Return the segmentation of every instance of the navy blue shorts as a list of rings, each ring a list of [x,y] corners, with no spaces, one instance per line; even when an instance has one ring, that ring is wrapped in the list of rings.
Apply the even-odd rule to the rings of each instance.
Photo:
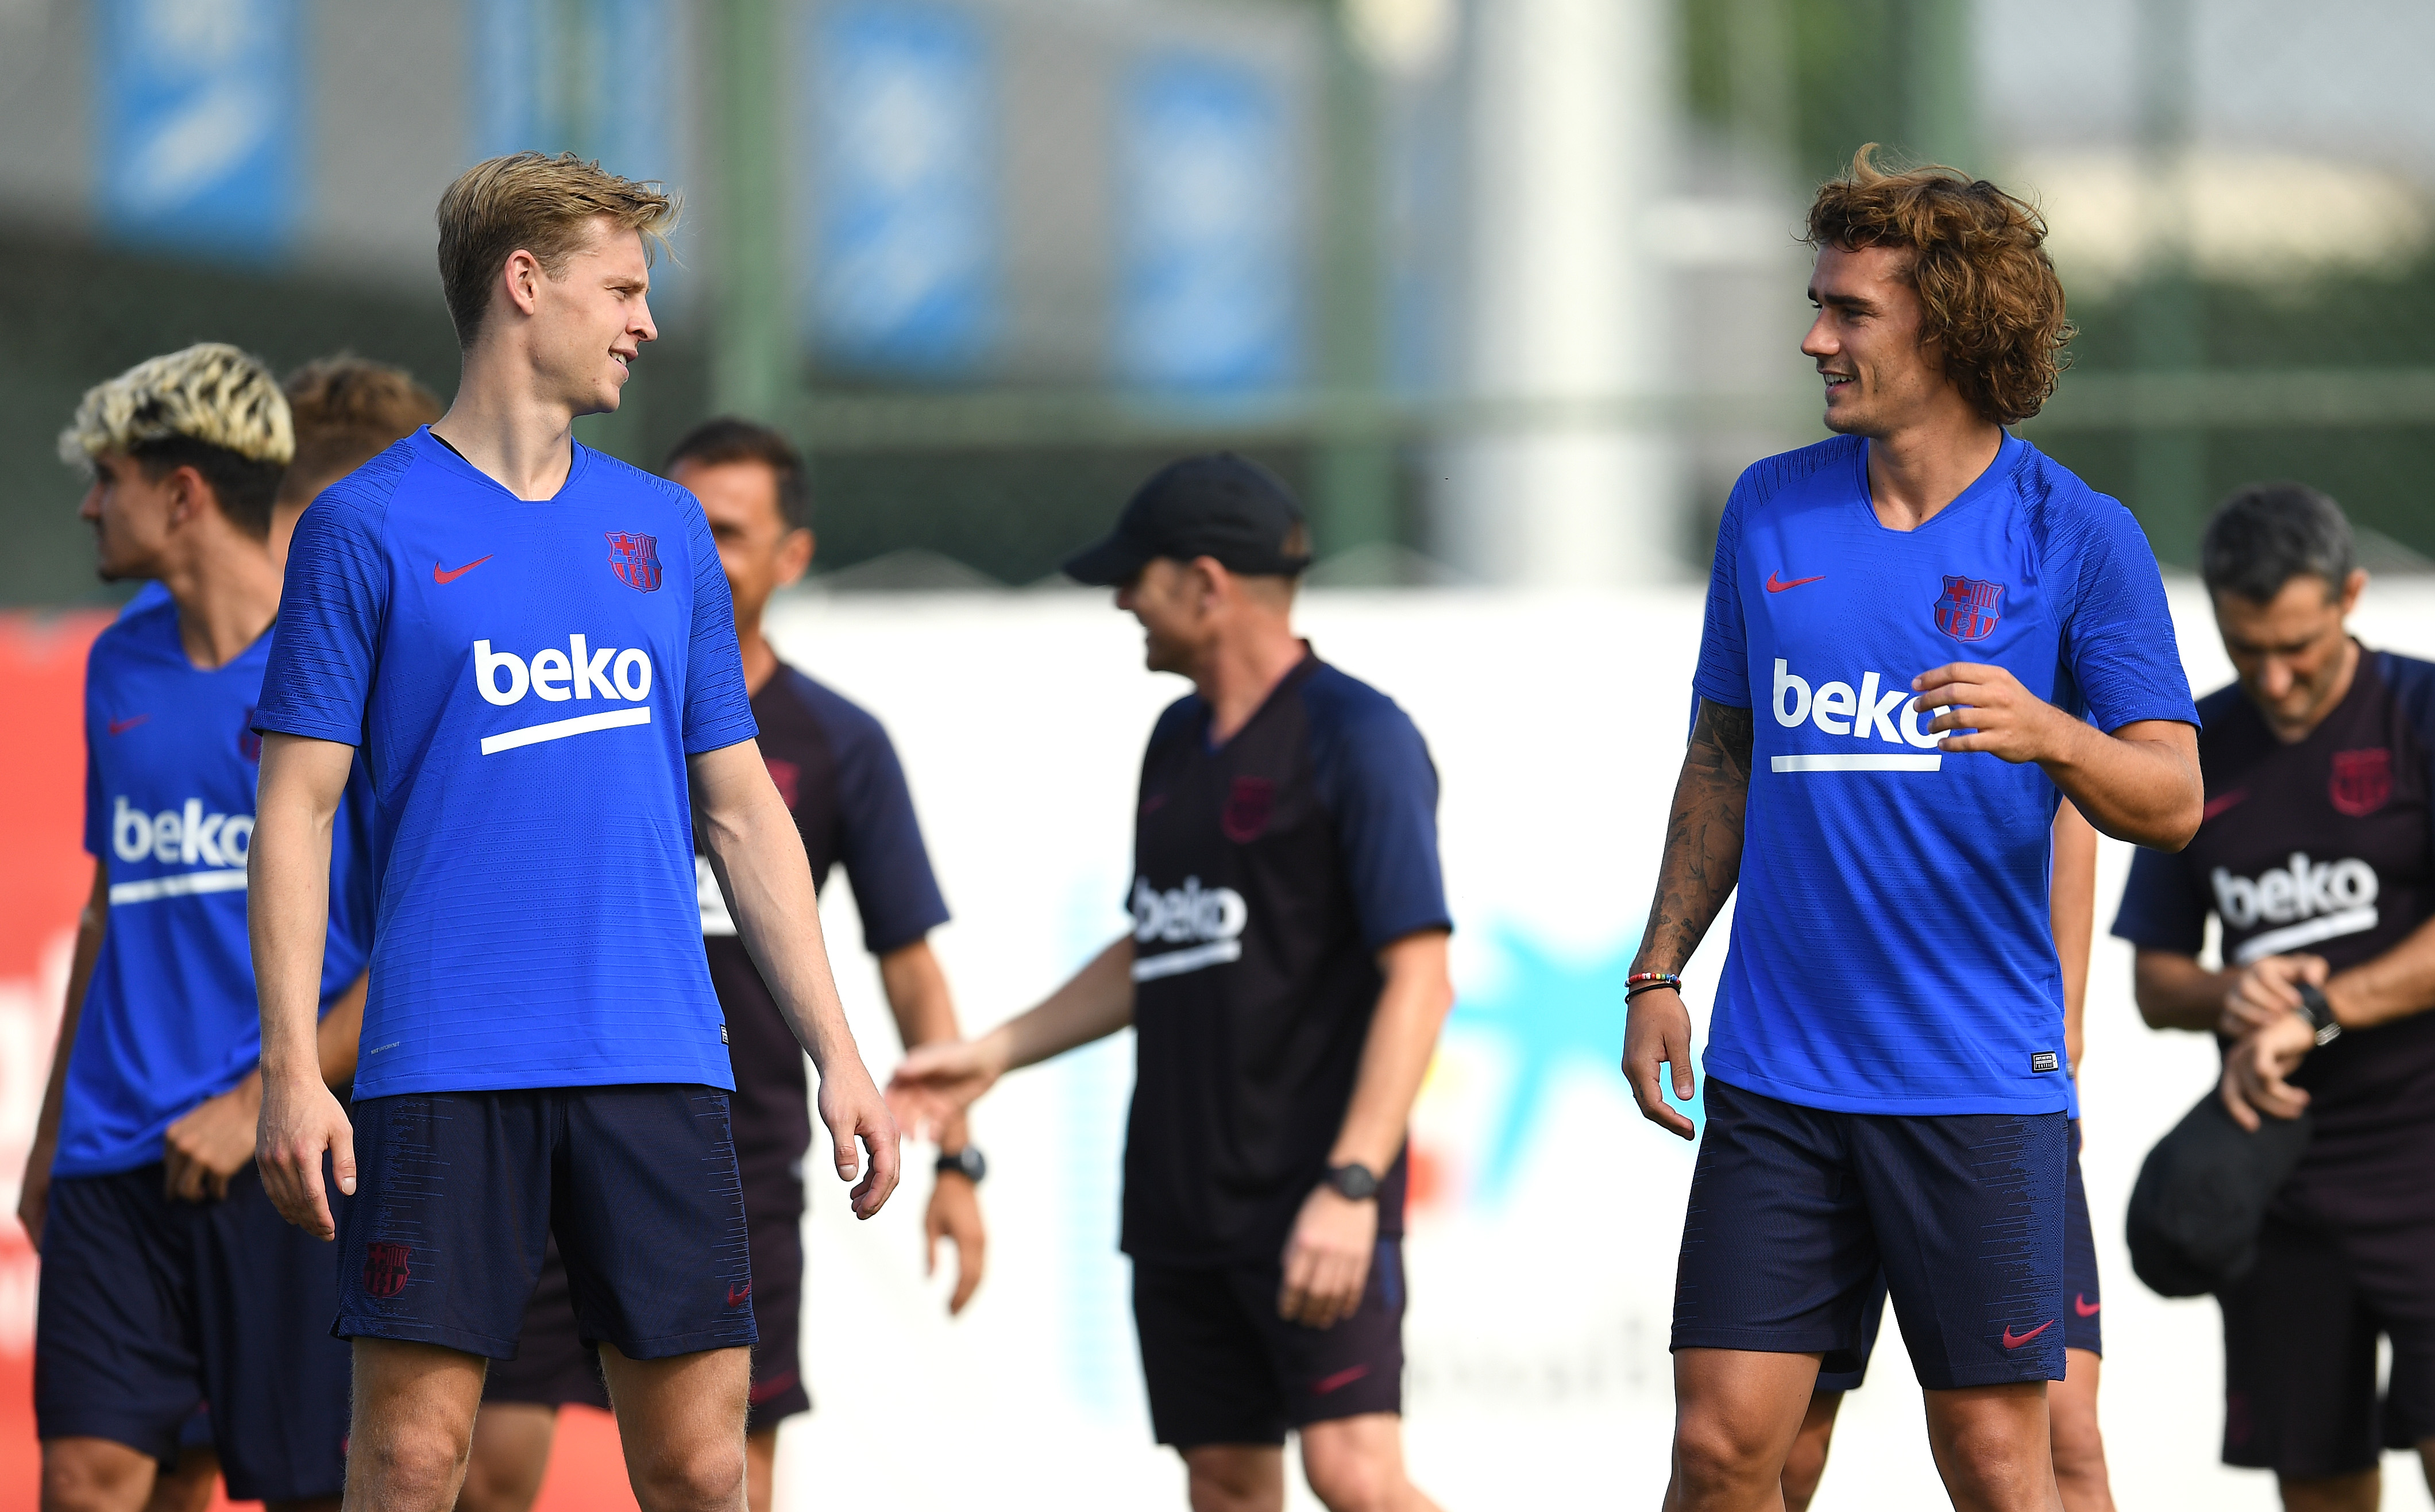
[[[2071,1302],[2063,1318],[2066,1349],[2083,1349],[2101,1357],[2100,1300],[2095,1243],[2080,1161],[2081,1138],[2078,1121],[2073,1121],[2065,1208],[2064,1289]],[[1881,1325],[1888,1288],[1881,1271],[1864,1309],[1861,1338],[1857,1349],[1832,1351],[1824,1355],[1815,1390],[1823,1394],[1856,1390],[1862,1384]]]
[[[785,1417],[809,1412],[811,1403],[801,1364],[799,1324],[804,1260],[802,1240],[804,1193],[799,1166],[744,1177],[756,1327],[759,1338],[752,1354],[747,1433],[774,1429]],[[585,1347],[579,1335],[565,1267],[552,1243],[526,1317],[517,1357],[492,1364],[486,1379],[483,1400],[559,1407],[577,1403],[606,1409],[610,1404],[596,1351]]]
[[[326,1332],[337,1297],[331,1248],[282,1219],[250,1165],[232,1179],[227,1199],[195,1205],[164,1196],[163,1164],[101,1176],[55,1178],[49,1190],[37,1321],[35,1404],[40,1437],[93,1436],[121,1443],[172,1467],[186,1444],[216,1448],[232,1500],[278,1502],[339,1497],[344,1486],[344,1446],[349,1424],[350,1350]],[[331,1189],[342,1214],[351,1206]]]
[[[1859,1349],[1866,1306],[1881,1268],[1921,1385],[1937,1390],[2064,1377],[2064,1212],[2069,1144],[2065,1114],[1862,1115],[1803,1107],[1733,1086],[1711,1076],[1678,1269],[1672,1347],[1830,1354]]]
[[[1137,1334],[1157,1442],[1182,1450],[1215,1444],[1282,1444],[1288,1429],[1371,1413],[1400,1413],[1404,1361],[1401,1330],[1406,1299],[1400,1240],[1379,1241],[1363,1298],[1353,1314],[1321,1330],[1279,1316],[1282,1263],[1200,1268],[1134,1261],[1133,1297]]]
[[[653,1085],[394,1095],[357,1103],[354,1120],[359,1191],[339,1232],[339,1298],[334,1334],[430,1343],[493,1359],[511,1359],[551,1236],[563,1256],[579,1330],[587,1347],[609,1342],[630,1359],[653,1359],[755,1342],[745,1216],[724,1092],[705,1086]]]

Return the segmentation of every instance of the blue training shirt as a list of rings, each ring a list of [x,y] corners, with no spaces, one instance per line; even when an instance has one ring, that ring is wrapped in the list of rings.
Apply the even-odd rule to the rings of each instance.
[[[687,491],[578,443],[568,478],[552,500],[522,501],[423,428],[321,495],[299,523],[257,727],[354,745],[371,772],[380,904],[356,1095],[672,1082],[733,1087],[720,1011],[705,965],[697,903],[686,757],[754,739],[726,583],[701,509]]]
[[[98,636],[88,658],[85,709],[87,770],[85,848],[107,866],[110,909],[71,1054],[54,1173],[68,1177],[106,1174],[162,1160],[164,1128],[199,1104],[232,1088],[260,1061],[260,1019],[248,935],[246,888],[260,744],[251,728],[273,637],[268,633],[223,668],[198,669],[183,650],[175,603],[159,595],[133,606]],[[338,810],[333,833],[331,907],[320,989],[323,1011],[364,971],[371,946],[372,903],[368,860],[370,793],[359,766]]]
[[[2034,694],[2112,731],[2140,720],[2197,721],[2153,555],[2132,515],[2021,440],[2007,436],[1989,469],[1947,507],[1909,532],[1881,526],[1871,505],[1864,440],[1843,436],[1753,464],[1737,482],[1721,521],[1695,688],[1701,699],[1754,710],[1755,740],[1735,921],[1705,1060],[1712,1076],[1788,1103],[1832,1110],[1908,1114],[2063,1111],[2069,1104],[2061,977],[2050,921],[2051,824],[2060,794],[2040,768],[1980,753],[1946,753],[1909,704],[1913,677],[1946,663],[1995,663]]]

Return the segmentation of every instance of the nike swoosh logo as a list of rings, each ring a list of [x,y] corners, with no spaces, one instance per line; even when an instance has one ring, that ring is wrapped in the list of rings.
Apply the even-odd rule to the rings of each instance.
[[[435,562],[433,576],[435,583],[445,584],[454,581],[492,559],[491,554],[452,570],[444,570]]]
[[[2248,795],[2245,789],[2233,791],[2206,803],[2202,808],[2202,822],[2210,820],[2242,802]]]
[[[2075,1294],[2074,1304],[2078,1315],[2083,1317],[2095,1316],[2101,1311],[2101,1303],[2092,1304],[2086,1301],[2083,1294]]]
[[[748,1299],[751,1294],[751,1285],[749,1281],[740,1288],[734,1283],[730,1283],[727,1289],[727,1304],[731,1307],[738,1306]]]
[[[1788,581],[1780,581],[1775,573],[1771,571],[1765,584],[1766,590],[1770,593],[1779,593],[1788,589],[1822,580],[1823,574]]]
[[[1321,1379],[1315,1382],[1312,1389],[1314,1395],[1325,1395],[1348,1385],[1370,1374],[1371,1366],[1363,1363]]]
[[[107,726],[109,735],[115,737],[148,721],[149,714],[144,714],[122,720],[110,720]]]
[[[2002,1332],[2002,1346],[2008,1350],[2017,1349],[2042,1334],[2053,1326],[2054,1319],[2050,1319],[2025,1334],[2015,1335],[2008,1325]]]

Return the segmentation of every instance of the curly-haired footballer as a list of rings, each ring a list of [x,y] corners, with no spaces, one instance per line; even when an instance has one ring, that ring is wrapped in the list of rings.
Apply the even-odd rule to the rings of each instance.
[[[1699,703],[1631,994],[1623,1068],[1645,1117],[1687,1138],[1694,1125],[1664,1099],[1692,1095],[1691,1024],[1678,977],[1735,887],[1742,890],[1706,1048],[1705,1121],[1680,1254],[1673,1331],[1678,1414],[1669,1509],[1770,1507],[1823,1362],[1853,1354],[1880,1272],[1923,1385],[1936,1461],[1957,1507],[2055,1508],[2046,1383],[2064,1379],[2065,1209],[2071,1100],[2063,979],[2048,915],[2052,825],[2063,797],[2104,833],[2168,850],[2184,845],[2201,822],[2194,711],[2153,557],[2131,514],[2006,431],[2050,393],[2069,327],[2036,212],[1993,184],[1936,167],[1889,174],[1864,149],[1811,207],[1813,323],[1801,346],[1823,379],[1830,440],[1753,464],[1737,482],[1720,526],[1695,688]]]

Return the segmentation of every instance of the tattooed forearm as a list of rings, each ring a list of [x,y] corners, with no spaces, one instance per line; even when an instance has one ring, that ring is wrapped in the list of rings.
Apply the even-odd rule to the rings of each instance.
[[[1753,711],[1702,700],[1674,795],[1658,883],[1634,970],[1679,971],[1696,949],[1737,882],[1754,737]]]

